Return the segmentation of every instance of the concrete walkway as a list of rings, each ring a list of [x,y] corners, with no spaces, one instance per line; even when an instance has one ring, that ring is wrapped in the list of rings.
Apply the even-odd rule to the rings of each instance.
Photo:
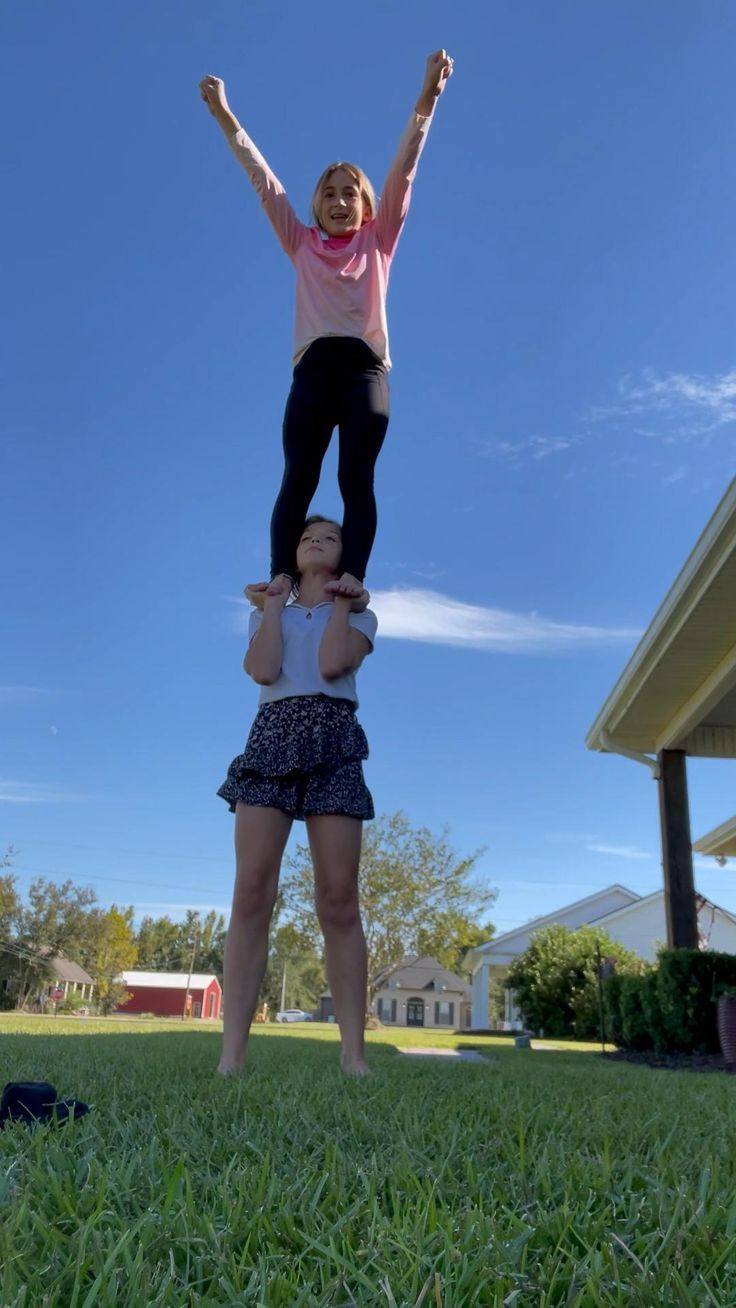
[[[475,1050],[465,1049],[455,1049],[436,1047],[419,1047],[397,1047],[397,1052],[403,1055],[413,1057],[440,1058],[457,1062],[473,1062],[488,1065],[490,1061]]]

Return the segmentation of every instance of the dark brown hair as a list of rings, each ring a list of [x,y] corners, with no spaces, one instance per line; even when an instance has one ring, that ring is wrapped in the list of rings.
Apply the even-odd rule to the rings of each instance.
[[[316,513],[309,516],[306,520],[299,534],[299,542],[307,529],[311,526],[317,523],[323,523],[335,527],[340,534],[342,540],[342,528],[340,524],[334,520],[324,515]],[[296,562],[296,553],[295,551],[292,593],[294,595],[298,594],[301,576],[297,569]]]

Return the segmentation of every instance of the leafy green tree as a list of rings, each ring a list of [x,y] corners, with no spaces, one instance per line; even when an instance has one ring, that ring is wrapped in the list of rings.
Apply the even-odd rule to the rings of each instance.
[[[194,958],[193,971],[213,973],[222,979],[224,953],[225,923],[223,916],[212,909],[203,919],[196,910],[187,910],[183,922],[174,922],[167,916],[155,919],[149,916],[142,918],[136,938],[138,953],[138,964],[141,968],[157,971],[188,971]]]
[[[286,973],[286,1006],[312,1011],[318,1007],[319,996],[326,987],[325,968],[311,936],[301,931],[292,921],[277,927],[272,933],[267,968],[260,996],[260,1002],[268,1004],[271,1018],[281,1007],[283,978]]]
[[[507,983],[514,991],[526,1026],[549,1037],[587,1039],[596,1038],[599,1031],[598,966],[598,949],[602,959],[614,959],[617,972],[638,973],[645,967],[642,960],[613,939],[603,929],[582,925],[574,930],[558,923],[535,931],[527,950],[515,959],[508,970]]]
[[[416,949],[417,953],[435,958],[442,966],[459,975],[463,975],[466,971],[464,963],[465,957],[469,950],[491,939],[496,928],[489,922],[482,926],[478,924],[476,919],[453,910],[449,910],[445,913],[439,914],[431,929],[421,927],[417,936]]]
[[[22,906],[16,887],[16,877],[12,874],[0,875],[0,941],[5,941],[16,933],[18,920]],[[1,861],[0,866],[8,866],[8,861]]]
[[[136,937],[136,945],[138,953],[137,963],[140,969],[155,971],[180,971],[180,925],[165,916],[155,919],[150,916],[144,916],[141,920]]]
[[[460,858],[447,844],[446,830],[435,836],[427,827],[413,828],[403,811],[378,818],[364,827],[360,871],[361,912],[367,941],[369,976],[397,962],[409,952],[420,952],[420,942],[431,942],[435,953],[459,922],[477,921],[497,894],[472,876],[480,851]],[[285,907],[300,934],[311,941],[316,952],[321,952],[321,934],[314,906],[313,872],[309,848],[299,845],[294,855],[288,856],[282,886]],[[457,945],[451,956],[457,958]]]
[[[88,909],[98,901],[94,889],[75,886],[70,879],[58,885],[43,878],[36,878],[28,889],[28,902],[22,906],[17,916],[15,947],[17,965],[15,977],[18,1007],[25,1005],[34,993],[43,990],[52,976],[46,959],[59,955],[78,961],[83,956],[88,934]]]
[[[19,933],[23,942],[39,949],[47,949],[52,956],[62,954],[70,958],[78,957],[85,947],[88,928],[87,918],[89,908],[97,903],[97,893],[91,888],[75,886],[71,879],[59,884],[37,877],[30,885],[28,892],[28,902],[23,909],[19,926]]]
[[[178,948],[182,971],[188,970],[193,958],[194,962],[193,970],[200,972],[213,972],[222,979],[224,955],[225,925],[223,916],[212,909],[202,920],[198,911],[187,910],[184,922],[180,924]]]
[[[93,978],[96,985],[96,999],[103,1014],[111,1013],[122,1000],[126,992],[125,984],[118,980],[120,973],[133,967],[137,959],[137,950],[133,928],[134,909],[132,905],[123,911],[114,905],[108,910],[92,909],[89,915],[87,943],[81,957],[83,965]]]

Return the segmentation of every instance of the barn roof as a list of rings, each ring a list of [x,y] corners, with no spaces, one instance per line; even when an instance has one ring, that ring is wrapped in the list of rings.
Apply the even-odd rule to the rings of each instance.
[[[206,989],[214,981],[219,985],[218,979],[215,974],[192,973],[191,977],[185,972],[126,971],[121,974],[121,980],[127,985],[132,987],[186,990],[188,981],[190,990]]]

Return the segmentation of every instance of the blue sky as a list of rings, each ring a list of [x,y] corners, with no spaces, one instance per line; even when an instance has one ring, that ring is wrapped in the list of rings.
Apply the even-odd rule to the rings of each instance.
[[[732,477],[736,447],[734,85],[735,8],[727,1],[531,0],[521,5],[380,0],[323,14],[297,3],[54,4],[3,6],[0,34],[6,53],[3,171],[11,198],[0,218],[5,256],[0,433],[4,634],[0,659],[0,846],[15,844],[20,887],[36,874],[94,885],[101,900],[180,917],[187,907],[228,909],[232,881],[231,818],[214,793],[253,720],[257,692],[243,674],[244,584],[265,574],[269,517],[281,473],[280,422],[290,378],[293,273],[196,89],[204,73],[224,76],[231,104],[282,179],[302,217],[321,169],[333,157],[355,158],[380,188],[432,50],[444,44],[456,65],[430,133],[390,285],[392,420],[378,467],[379,532],[368,575],[383,633],[360,675],[361,715],[372,749],[367,775],[379,812],[403,808],[415,824],[444,828],[460,854],[484,847],[477,871],[500,892],[492,916],[500,932],[617,880],[644,894],[661,885],[656,789],[643,767],[586,752],[582,737]],[[733,763],[695,762],[689,767],[694,836],[732,815]],[[736,912],[734,871],[699,862],[698,887],[718,903]],[[341,512],[331,451],[314,507]]]

